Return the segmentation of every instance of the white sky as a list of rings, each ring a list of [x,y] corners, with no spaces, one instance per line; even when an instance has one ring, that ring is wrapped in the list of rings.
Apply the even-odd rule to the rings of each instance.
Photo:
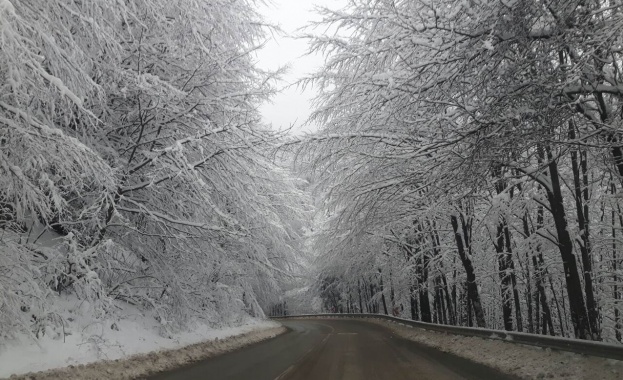
[[[283,88],[308,74],[315,72],[323,64],[323,57],[319,55],[310,56],[306,55],[308,41],[291,37],[301,33],[297,29],[306,26],[310,20],[317,20],[321,17],[314,12],[314,6],[325,6],[332,9],[338,9],[345,5],[345,0],[269,0],[270,3],[261,10],[265,17],[267,22],[279,25],[290,37],[275,35],[257,55],[260,67],[273,70],[286,65],[291,66],[284,78]],[[315,90],[308,88],[304,91],[296,86],[292,86],[273,98],[273,104],[266,104],[261,109],[265,121],[273,124],[275,129],[282,129],[294,125],[293,131],[297,133],[314,130],[315,126],[302,126],[310,114],[311,106],[311,100],[315,95]]]

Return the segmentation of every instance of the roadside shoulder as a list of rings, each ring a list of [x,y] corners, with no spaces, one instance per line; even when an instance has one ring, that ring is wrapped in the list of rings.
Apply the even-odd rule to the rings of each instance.
[[[71,365],[66,367],[41,372],[10,376],[10,379],[21,380],[66,380],[133,379],[144,377],[193,363],[239,349],[249,345],[273,338],[286,332],[286,328],[281,326],[256,330],[222,339],[217,339],[194,344],[175,349],[155,351],[143,354],[137,354],[121,359],[100,361],[82,365]]]
[[[370,322],[385,326],[398,336],[423,344],[427,346],[465,358],[475,362],[480,363],[512,375],[527,379],[587,379],[616,380],[623,378],[623,362],[617,360],[592,357],[573,353],[541,348],[497,340],[490,340],[477,337],[460,336],[417,328],[398,323],[375,319],[366,319]]]

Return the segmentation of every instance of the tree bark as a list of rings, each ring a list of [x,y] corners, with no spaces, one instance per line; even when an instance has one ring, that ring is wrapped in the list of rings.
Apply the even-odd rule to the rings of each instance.
[[[505,330],[509,331],[513,331],[512,309],[511,292],[510,269],[508,262],[508,254],[504,250],[504,235],[503,231],[504,227],[503,222],[500,221],[497,228],[497,239],[495,246],[498,257],[498,273],[500,278],[501,284],[502,310],[503,312],[503,322]]]
[[[623,341],[622,332],[623,327],[621,320],[620,311],[618,307],[618,301],[621,299],[618,287],[618,276],[617,271],[619,268],[619,261],[617,253],[616,232],[616,219],[615,217],[618,210],[619,227],[623,227],[623,216],[621,215],[621,211],[617,203],[617,211],[613,207],[611,211],[611,222],[612,244],[612,258],[613,280],[614,317],[615,327],[615,336],[617,341],[621,342]],[[611,182],[611,192],[613,196],[616,194],[616,186],[614,182]]]
[[[453,229],[458,253],[463,265],[467,278],[467,283],[468,297],[470,300],[470,304],[473,309],[476,321],[478,327],[485,327],[486,324],[479,293],[476,281],[476,277],[470,254],[466,250],[466,246],[468,250],[470,250],[469,237],[464,235],[466,244],[464,246],[463,238],[459,230],[458,219],[456,215],[451,215],[451,222]],[[461,214],[461,220],[464,233],[467,232],[467,227],[464,219]]]
[[[562,259],[565,276],[566,286],[572,323],[573,323],[575,337],[582,339],[592,339],[591,329],[586,310],[581,282],[576,260],[573,251],[573,243],[568,228],[557,163],[552,156],[551,150],[547,147],[548,171],[549,171],[550,183],[545,186],[548,201],[553,218],[558,238],[558,246]]]
[[[439,271],[440,281],[439,285],[441,288],[442,294],[445,298],[445,303],[447,307],[447,320],[450,324],[455,325],[455,314],[452,302],[450,297],[450,293],[446,276],[443,272],[443,264],[440,260],[439,265]],[[441,253],[440,250],[440,240],[439,235],[437,231],[435,223],[428,223],[431,230],[430,236],[432,244],[434,257],[438,257]]]
[[[591,243],[589,236],[589,219],[588,196],[587,160],[585,152],[581,155],[582,157],[581,163],[578,162],[578,151],[572,148],[571,153],[572,170],[573,174],[575,202],[577,218],[580,230],[580,240],[579,244],[583,269],[587,311],[590,331],[593,340],[601,340],[600,335],[598,322],[599,318],[599,311],[597,307],[594,295],[592,273]],[[575,127],[571,120],[569,123],[569,137],[573,140],[576,138]],[[580,165],[582,170],[582,180],[580,177]]]
[[[422,251],[416,258],[416,277],[418,285],[418,290],[421,320],[424,322],[431,322],[431,312],[428,288],[428,272],[429,256]]]
[[[381,296],[384,313],[385,315],[389,315],[386,301],[384,285],[382,273],[381,269],[380,268],[378,269],[379,273],[379,278],[380,284]]]
[[[359,307],[359,313],[363,313],[364,312],[362,299],[361,288],[360,280],[358,280],[358,289]]]
[[[448,321],[450,325],[456,325],[456,320],[455,309],[452,302],[447,281],[445,274],[442,273],[441,275],[442,286],[442,290],[444,294],[447,307]]]
[[[417,302],[418,303],[416,295],[417,290],[416,289],[416,285],[412,282],[410,286],[410,301],[411,319],[416,321],[419,320],[418,306]]]
[[[528,333],[538,333],[538,317],[536,317],[539,311],[538,304],[538,295],[532,291],[532,277],[530,269],[531,265],[532,265],[530,257],[533,253],[533,244],[529,243],[529,249],[525,253],[525,260],[526,296],[526,301],[528,316]],[[523,231],[526,239],[530,238],[531,234],[530,228],[528,222],[528,211],[526,210],[523,215],[522,220]],[[535,299],[535,304],[533,307],[533,296]],[[534,313],[534,306],[536,306],[537,311]],[[535,328],[535,317],[537,319]]]

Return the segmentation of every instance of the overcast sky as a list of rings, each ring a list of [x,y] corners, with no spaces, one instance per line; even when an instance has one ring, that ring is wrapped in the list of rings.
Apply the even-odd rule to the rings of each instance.
[[[297,30],[312,20],[316,20],[320,18],[314,11],[314,5],[325,6],[332,9],[338,9],[344,4],[346,0],[268,0],[272,3],[262,8],[262,12],[268,22],[279,25],[290,37],[276,35],[258,55],[259,65],[264,68],[275,69],[288,64],[291,68],[285,78],[284,87],[296,81],[307,74],[315,71],[323,64],[323,57],[319,55],[311,56],[306,56],[307,48],[307,41],[292,37],[298,34]],[[276,129],[286,128],[294,124],[294,131],[299,133],[312,130],[314,126],[302,127],[310,113],[311,101],[315,94],[313,89],[302,90],[293,86],[285,90],[279,95],[274,97],[273,104],[267,104],[261,108],[265,122],[272,123]]]

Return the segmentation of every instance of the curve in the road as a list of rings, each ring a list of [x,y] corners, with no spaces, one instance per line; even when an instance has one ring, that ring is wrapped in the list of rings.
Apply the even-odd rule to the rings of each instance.
[[[237,351],[154,376],[149,380],[214,380],[218,379],[239,380],[290,380],[294,379],[309,380],[401,379],[438,380],[471,379],[516,379],[480,364],[424,346],[397,336],[382,326],[361,320],[306,319],[281,321],[290,331],[274,339],[252,345]]]

